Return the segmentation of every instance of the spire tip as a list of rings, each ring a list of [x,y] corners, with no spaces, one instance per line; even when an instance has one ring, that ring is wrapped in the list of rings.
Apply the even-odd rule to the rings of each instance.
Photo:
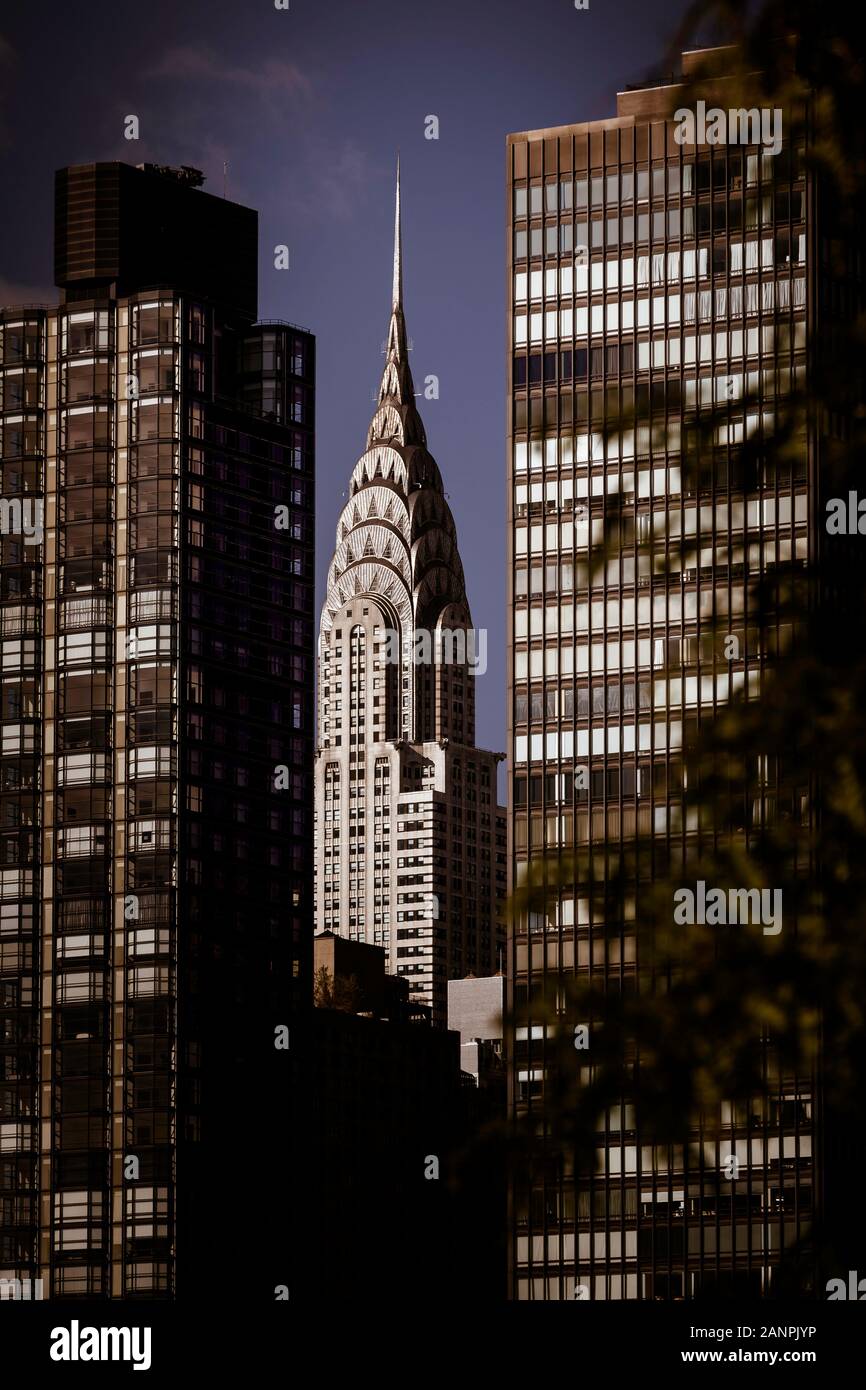
[[[402,309],[402,244],[401,221],[400,180],[400,158],[398,150],[397,157],[394,244],[393,283],[392,298],[392,309]]]

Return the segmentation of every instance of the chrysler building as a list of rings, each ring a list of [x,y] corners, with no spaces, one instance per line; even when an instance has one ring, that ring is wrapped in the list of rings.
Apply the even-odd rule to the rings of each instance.
[[[492,974],[501,966],[504,941],[505,819],[496,797],[498,755],[474,746],[474,680],[485,664],[486,635],[473,629],[454,523],[416,405],[403,308],[399,169],[398,165],[391,312],[381,383],[364,450],[352,471],[347,501],[339,518],[320,622],[318,728],[316,776],[316,928],[385,948],[388,972],[407,978],[411,999],[431,1008],[435,1023],[445,1025],[447,979]]]

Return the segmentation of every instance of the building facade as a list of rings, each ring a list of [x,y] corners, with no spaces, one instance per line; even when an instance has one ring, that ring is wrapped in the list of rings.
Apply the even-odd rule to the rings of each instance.
[[[495,1083],[504,1092],[503,1036],[505,999],[505,975],[501,973],[494,976],[483,978],[472,976],[448,982],[448,1027],[460,1034],[462,1071],[473,1076],[478,1087]]]
[[[316,927],[386,948],[388,972],[407,977],[412,998],[432,1008],[436,1025],[445,1025],[447,979],[473,971],[488,975],[497,968],[505,937],[500,912],[505,885],[505,824],[496,802],[497,755],[474,746],[474,679],[484,660],[484,635],[473,630],[453,520],[416,405],[403,310],[399,179],[398,175],[392,306],[381,385],[365,448],[352,473],[348,497],[340,517],[320,623],[318,734],[316,774]]]
[[[385,974],[385,949],[339,936],[321,935],[315,938],[315,964],[329,966],[336,989],[330,1000],[319,990],[311,1024],[312,1088],[307,1141],[311,1147],[309,1191],[316,1229],[305,1265],[305,1286],[314,1292],[326,1285],[337,1297],[357,1300],[441,1300],[444,1290],[462,1290],[462,1269],[478,1265],[464,1255],[474,1253],[475,1226],[467,1220],[462,1195],[453,1191],[457,1155],[466,1141],[472,1113],[461,1069],[457,1034],[431,1025],[429,1011],[409,1003],[407,980]],[[340,977],[355,990],[340,991]]]
[[[462,1044],[477,1040],[493,1042],[501,1049],[505,1003],[505,977],[502,972],[489,977],[478,977],[470,975],[462,979],[451,979],[448,984],[448,1026],[459,1032]]]
[[[770,653],[749,635],[748,583],[777,564],[804,563],[815,548],[814,441],[801,440],[786,469],[746,480],[736,446],[761,428],[761,408],[744,398],[763,395],[765,406],[805,381],[807,320],[814,324],[814,228],[807,216],[811,194],[797,148],[773,154],[759,144],[680,145],[669,86],[621,92],[613,118],[510,136],[507,143],[508,223],[509,767],[510,883],[519,884],[532,860],[589,852],[601,872],[640,837],[687,860],[696,847],[698,823],[683,814],[682,756],[700,727],[737,691],[757,699]],[[699,1157],[642,1143],[631,1106],[613,1107],[598,1135],[596,1170],[581,1175],[558,1159],[521,1175],[511,1196],[510,1289],[515,1299],[680,1299],[726,1291],[765,1296],[772,1292],[780,1254],[808,1236],[814,1206],[813,1095],[808,1078],[779,1074],[773,1103],[722,1108],[722,1140],[705,1142],[694,1132]],[[637,881],[619,920],[602,920],[587,884],[576,883],[515,923],[509,946],[510,1004],[519,1006],[591,973],[610,992],[636,989]],[[544,1113],[548,1036],[531,1018],[508,1037],[511,1115],[540,1120]],[[712,463],[686,483],[682,452],[694,448],[702,414],[730,401],[729,421],[714,440]],[[619,542],[597,564],[609,511],[616,508]],[[736,638],[721,660],[715,646],[720,626]],[[723,1180],[729,1155],[738,1161],[734,1181]],[[772,773],[757,794],[772,799]],[[684,76],[702,56],[685,54]]]
[[[114,164],[78,166],[57,173],[55,263],[59,307],[0,309],[0,456],[2,460],[2,863],[0,877],[2,1000],[0,1276],[43,1279],[44,1297],[188,1297],[206,1294],[214,1222],[237,1292],[287,1279],[289,1213],[276,1158],[262,1160],[255,1184],[273,1180],[269,1220],[274,1250],[259,1249],[253,1223],[227,1212],[226,1192],[250,1166],[250,1152],[275,1153],[288,1130],[292,1057],[274,1044],[275,1030],[298,1022],[310,1002],[312,907],[314,339],[291,325],[257,323],[257,214],[200,190],[197,171]]]

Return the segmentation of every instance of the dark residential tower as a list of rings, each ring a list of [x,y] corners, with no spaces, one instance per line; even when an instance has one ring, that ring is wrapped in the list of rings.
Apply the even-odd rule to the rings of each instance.
[[[291,324],[257,322],[257,214],[201,191],[198,171],[109,163],[66,168],[56,175],[56,269],[60,306],[0,309],[0,457],[2,461],[2,711],[0,920],[0,1278],[43,1281],[43,1297],[207,1298],[216,1279],[231,1280],[232,1297],[272,1297],[275,1283],[291,1284],[288,1169],[293,1053],[275,1042],[297,1043],[311,982],[313,673],[314,339]]]

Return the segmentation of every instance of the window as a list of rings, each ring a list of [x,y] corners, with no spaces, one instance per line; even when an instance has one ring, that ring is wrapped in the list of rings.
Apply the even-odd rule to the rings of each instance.
[[[58,975],[55,982],[55,991],[57,1002],[62,1004],[71,1003],[93,1002],[102,999],[104,991],[104,979],[102,974],[97,972],[70,972]]]
[[[151,997],[168,994],[170,987],[170,968],[166,966],[137,966],[127,971],[129,996],[133,998]]]

